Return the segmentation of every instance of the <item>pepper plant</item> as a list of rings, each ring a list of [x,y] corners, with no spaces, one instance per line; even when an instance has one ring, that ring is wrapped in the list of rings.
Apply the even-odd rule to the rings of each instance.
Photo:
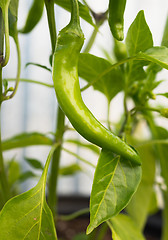
[[[90,223],[83,239],[94,239],[92,233],[103,223],[107,224],[111,231],[113,240],[135,239],[139,240],[144,239],[143,232],[148,215],[152,212],[158,210],[156,187],[160,189],[164,202],[162,240],[166,240],[168,236],[168,179],[167,148],[168,130],[156,123],[157,114],[164,118],[168,118],[168,109],[157,105],[157,95],[167,98],[168,94],[166,91],[162,93],[157,92],[157,86],[163,82],[158,80],[157,75],[163,68],[168,69],[168,23],[166,23],[164,32],[160,46],[153,46],[153,38],[142,9],[138,14],[129,28],[124,40],[124,15],[126,0],[109,0],[109,6],[106,12],[99,15],[91,9],[86,1],[68,0],[34,0],[28,14],[25,26],[19,31],[17,27],[19,0],[0,0],[0,105],[4,104],[16,95],[20,81],[25,79],[20,79],[21,63],[19,41],[18,34],[28,34],[36,27],[42,16],[45,7],[47,14],[47,19],[51,42],[51,56],[47,56],[50,63],[50,69],[37,63],[32,64],[50,71],[53,82],[52,86],[42,82],[36,82],[30,79],[26,81],[35,84],[42,84],[55,90],[58,102],[57,120],[57,126],[52,138],[40,133],[24,133],[13,136],[9,139],[0,140],[0,205],[1,209],[0,216],[0,239],[58,239],[55,225],[59,218],[69,219],[86,212],[90,212]],[[61,152],[65,150],[87,164],[95,170],[90,200],[90,209],[73,214],[67,217],[59,216],[57,206],[58,191],[57,186],[59,176],[73,174],[82,169],[79,164],[68,165],[65,169],[60,167],[61,157]],[[16,182],[21,182],[34,177],[33,173],[27,172],[21,173],[11,182],[11,162],[5,161],[3,152],[16,148],[22,148],[34,145],[46,145],[51,147],[45,166],[40,161],[33,159],[25,159],[33,168],[40,169],[42,173],[37,185],[25,193],[19,193],[15,187]],[[116,124],[112,124],[108,118],[105,125],[95,118],[82,100],[82,93],[90,87],[104,94],[107,99],[109,111],[111,103],[119,92],[123,92],[123,113],[120,121]],[[95,56],[89,53],[100,27],[107,19],[114,42],[113,54],[107,52],[108,59]],[[69,139],[70,143],[90,150],[97,154],[98,161],[96,166],[81,156],[65,149],[63,145],[66,140],[63,133],[72,129],[65,125],[65,117],[69,120],[75,130],[89,142],[87,143]],[[18,55],[18,61],[17,76],[13,79],[15,83],[14,87],[10,87],[10,79],[3,79],[3,73],[10,57],[10,40],[9,35],[14,39]],[[57,34],[54,6],[58,5],[71,13],[70,23]],[[80,24],[81,17],[93,27],[93,32],[86,47],[82,49],[84,37]],[[138,130],[143,122],[150,133],[148,138],[137,139]],[[80,89],[79,77],[86,81],[86,85]],[[157,182],[158,174],[163,179],[165,187]],[[51,161],[51,169],[48,174],[48,169]],[[132,107],[128,104],[131,99]],[[151,106],[151,99],[155,102]],[[103,239],[102,235],[99,239]]]

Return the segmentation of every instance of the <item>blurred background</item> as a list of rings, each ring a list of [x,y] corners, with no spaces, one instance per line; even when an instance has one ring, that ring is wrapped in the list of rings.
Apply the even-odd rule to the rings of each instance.
[[[34,84],[26,83],[21,82],[16,95],[12,100],[3,103],[2,108],[2,138],[6,139],[22,132],[37,132],[50,134],[55,131],[56,124],[57,102],[55,95],[54,89]],[[21,78],[43,81],[52,84],[52,80],[50,72],[34,66],[29,66],[25,68],[26,62],[32,62],[41,64],[51,68],[49,61],[49,57],[51,53],[51,49],[46,12],[44,11],[42,19],[34,30],[29,34],[19,36],[21,50],[22,66]],[[135,18],[139,10],[144,10],[146,20],[153,35],[154,45],[160,45],[162,35],[167,15],[167,0],[143,0],[139,1],[131,0],[127,0],[125,15],[125,36],[130,25]],[[86,165],[81,163],[84,169],[83,173],[79,173],[72,177],[61,177],[59,180],[59,185],[58,189],[60,194],[77,194],[87,196],[90,194],[93,175],[93,170]],[[23,160],[25,156],[31,158],[38,159],[45,163],[50,147],[36,146],[23,149],[17,149],[3,153],[6,160],[13,158],[22,163],[23,169],[29,169],[28,164]],[[91,86],[83,95],[84,102],[97,118],[102,121],[107,119],[107,105],[106,98],[100,92],[94,91]],[[89,52],[100,57],[105,57],[104,51],[108,51],[112,55],[113,41],[107,21],[100,27],[94,46]],[[16,74],[17,62],[17,58],[15,46],[11,38],[11,55],[9,63],[4,69],[3,78],[14,78]],[[118,94],[112,102],[111,106],[110,119],[113,122],[117,122],[120,118],[123,110],[122,105],[122,94]],[[69,22],[70,14],[60,7],[55,6],[57,32],[65,26]],[[33,2],[29,0],[20,1],[19,10],[18,28],[22,28],[25,22],[28,10]],[[67,148],[93,163],[97,161],[97,156],[91,152],[69,144],[65,144]],[[108,6],[108,0],[88,0],[87,3],[96,13],[105,12]],[[75,157],[63,151],[61,161],[61,165],[66,166],[67,164],[74,163],[78,161]],[[81,19],[82,28],[85,36],[85,45],[94,28]],[[79,135],[73,131],[69,131],[65,134],[65,138],[80,139]],[[28,181],[23,185],[23,190],[27,190],[34,185],[37,179]],[[159,73],[159,79],[168,79],[168,72],[165,70]],[[165,91],[168,86],[166,82],[159,87],[158,91]],[[81,86],[85,85],[84,81],[81,81]],[[166,128],[166,119],[163,123]],[[158,99],[158,103],[164,99]]]

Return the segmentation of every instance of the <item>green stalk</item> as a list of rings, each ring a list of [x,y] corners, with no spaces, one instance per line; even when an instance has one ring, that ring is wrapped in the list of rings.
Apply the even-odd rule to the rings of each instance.
[[[52,50],[52,54],[54,53],[56,42],[57,37],[56,30],[55,18],[54,9],[54,0],[43,0],[45,1],[45,5],[47,13],[48,23],[49,27],[50,35]]]
[[[98,28],[94,28],[94,29],[90,38],[86,46],[87,47],[85,47],[83,52],[86,53],[88,53],[92,47],[98,32]]]
[[[2,15],[2,11],[0,7],[0,65],[2,65],[3,61],[3,54],[4,40],[4,24]]]
[[[48,203],[54,217],[57,215],[57,188],[58,176],[60,160],[62,144],[63,136],[65,127],[64,124],[65,120],[65,116],[61,109],[58,106],[57,117],[56,132],[55,141],[60,143],[59,147],[55,150],[51,163],[51,170],[49,178],[48,189]],[[48,23],[49,25],[50,35],[52,50],[52,54],[53,54],[55,50],[56,40],[56,26],[55,22],[54,5],[54,0],[45,0],[45,4],[47,12]]]
[[[6,174],[5,170],[3,156],[2,151],[2,147],[1,130],[1,102],[0,104],[0,180],[2,192],[3,199],[4,203],[9,199],[9,188]],[[2,68],[0,65],[0,99],[2,99]]]
[[[56,136],[55,141],[60,143],[59,147],[55,150],[51,164],[51,169],[49,178],[48,191],[48,204],[52,212],[54,217],[56,216],[57,212],[57,198],[58,200],[57,193],[57,186],[59,170],[60,160],[62,144],[63,136],[65,127],[64,124],[65,120],[65,116],[61,109],[58,106],[57,121],[56,132]]]

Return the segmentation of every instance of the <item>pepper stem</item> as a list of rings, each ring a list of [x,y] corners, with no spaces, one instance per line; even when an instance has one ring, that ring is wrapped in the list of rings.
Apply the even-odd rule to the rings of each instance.
[[[70,24],[77,26],[80,26],[79,13],[79,11],[78,0],[71,0],[71,4],[72,8],[71,13],[71,17]]]

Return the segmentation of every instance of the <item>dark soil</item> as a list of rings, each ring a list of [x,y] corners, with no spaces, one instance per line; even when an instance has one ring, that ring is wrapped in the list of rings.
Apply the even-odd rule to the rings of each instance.
[[[57,235],[59,240],[73,240],[76,235],[80,233],[85,233],[86,231],[86,229],[89,224],[89,219],[86,217],[82,218],[80,218],[69,221],[58,221],[57,226]],[[160,240],[160,238],[156,236],[152,236],[152,232],[151,235],[149,233],[145,233],[145,239],[148,240]],[[103,239],[104,240],[112,240],[111,233],[112,232],[108,229],[106,234]],[[83,240],[82,237],[81,240]],[[94,240],[96,239],[95,237]]]

